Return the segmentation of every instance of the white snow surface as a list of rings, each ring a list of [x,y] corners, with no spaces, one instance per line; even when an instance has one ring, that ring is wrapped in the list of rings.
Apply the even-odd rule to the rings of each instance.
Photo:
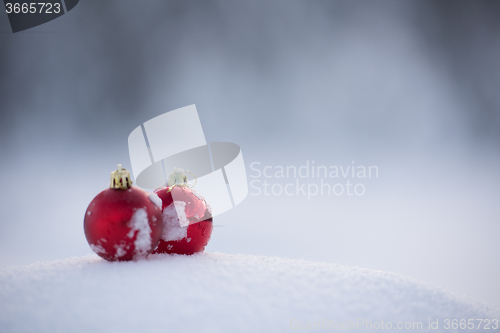
[[[135,249],[134,250],[134,257],[137,258],[145,257],[151,250],[152,245],[151,244],[152,241],[151,236],[151,227],[150,227],[146,208],[141,208],[134,213],[130,222],[131,226],[131,229],[127,236],[132,239],[137,231],[136,238],[134,242]]]
[[[125,242],[123,241],[119,244],[115,244],[114,247],[116,249],[115,258],[118,259],[122,257],[127,253],[127,250],[130,246]]]
[[[92,250],[96,253],[106,253],[106,251],[101,244],[96,244],[98,245],[93,244],[89,244]]]
[[[185,209],[186,203],[181,201],[175,201],[167,207],[165,207],[162,213],[164,226],[166,226],[163,230],[162,239],[165,241],[171,241],[183,239],[187,236],[187,226],[189,225],[189,221],[186,216]]]
[[[433,332],[451,332],[443,328],[445,319],[498,318],[498,310],[482,302],[471,300],[443,289],[396,274],[333,264],[259,256],[204,253],[191,256],[165,255],[150,255],[147,260],[131,262],[107,262],[95,255],[0,269],[0,332],[247,332],[289,332],[293,327],[291,323],[320,323],[334,329],[336,323],[346,323],[360,319],[365,321],[390,323],[423,322],[421,332],[426,332],[429,320],[439,322],[439,329]],[[357,330],[363,331],[364,325]]]
[[[185,208],[186,210],[186,202],[180,201],[175,201],[174,200],[173,205],[175,208],[177,215],[178,220],[181,227],[186,227],[188,226],[190,221],[188,219],[186,215]]]

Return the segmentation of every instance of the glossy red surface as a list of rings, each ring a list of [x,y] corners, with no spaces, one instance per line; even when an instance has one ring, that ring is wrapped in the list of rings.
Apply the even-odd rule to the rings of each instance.
[[[168,187],[158,189],[154,191],[162,200],[162,208],[163,210],[169,206],[174,204],[174,201],[185,202],[185,215],[189,221],[189,225],[185,226],[186,230],[186,236],[181,239],[175,240],[167,240],[161,239],[157,248],[153,253],[159,253],[182,254],[189,255],[200,252],[203,252],[210,239],[213,230],[212,215],[205,200],[198,194],[191,189],[186,187],[174,186],[170,191]],[[170,223],[164,220],[164,226],[167,227]],[[170,218],[164,214],[163,219]]]
[[[107,189],[98,194],[89,205],[85,214],[84,225],[85,235],[90,246],[98,255],[107,260],[112,261],[124,261],[136,259],[143,257],[153,251],[156,247],[162,234],[163,226],[161,209],[152,202],[149,198],[149,193],[136,187],[132,187],[126,190]],[[150,248],[146,248],[142,245],[138,250],[136,247],[139,231],[133,228],[131,221],[134,214],[141,209],[145,209],[150,230]],[[144,245],[144,241],[140,244]]]

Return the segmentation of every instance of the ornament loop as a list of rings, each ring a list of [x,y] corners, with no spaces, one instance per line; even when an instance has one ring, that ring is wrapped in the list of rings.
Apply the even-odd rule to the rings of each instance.
[[[172,173],[168,176],[166,184],[170,189],[169,191],[175,186],[193,188],[197,183],[197,179],[195,175],[186,170],[185,172],[183,169],[179,168],[176,167]],[[184,173],[188,173],[193,176],[195,180],[195,184],[193,186],[189,186],[187,177]]]
[[[186,172],[192,175],[195,181],[195,184],[189,187],[192,188],[197,184],[197,179],[195,175],[190,172],[186,170]]]
[[[111,175],[110,188],[115,189],[125,190],[131,188],[132,184],[133,183],[131,179],[130,174],[127,169],[123,168],[121,164],[117,164],[117,170],[111,172]]]

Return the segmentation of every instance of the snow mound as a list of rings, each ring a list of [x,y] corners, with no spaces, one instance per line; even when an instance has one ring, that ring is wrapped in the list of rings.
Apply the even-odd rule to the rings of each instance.
[[[433,332],[450,332],[444,328],[444,319],[471,319],[498,318],[498,310],[481,302],[470,300],[442,289],[395,274],[339,265],[269,257],[204,253],[192,256],[152,255],[146,260],[134,262],[107,262],[95,255],[0,269],[0,332],[239,332],[285,332],[312,324],[315,330],[334,329],[353,322],[391,323],[394,329],[398,322],[422,322],[423,328],[417,331],[426,332],[430,321],[439,323],[439,329]],[[363,331],[366,327],[361,325],[357,331]]]

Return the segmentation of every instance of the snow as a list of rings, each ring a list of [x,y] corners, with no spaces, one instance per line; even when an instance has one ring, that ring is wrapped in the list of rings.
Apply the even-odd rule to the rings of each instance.
[[[157,207],[161,209],[162,207],[162,201],[158,196],[156,193],[150,193],[148,197]]]
[[[118,259],[125,255],[127,252],[127,248],[128,250],[129,246],[127,243],[123,242],[120,244],[115,244],[114,247],[116,248],[116,252],[115,255],[116,259]]]
[[[96,253],[106,253],[106,250],[101,246],[103,245],[97,244],[98,245],[93,244],[89,244],[92,250]]]
[[[466,298],[443,289],[396,274],[332,264],[259,256],[204,253],[195,256],[155,255],[136,262],[107,262],[95,255],[0,269],[0,332],[238,332],[289,332],[295,325],[319,322],[333,329],[337,323],[347,323],[358,320],[390,323],[422,322],[424,333],[430,321],[440,323],[437,332],[449,332],[444,329],[444,319],[457,319],[498,318],[498,310],[483,303]]]
[[[186,215],[185,209],[186,207],[186,202],[180,201],[173,201],[174,205],[177,215],[178,220],[181,227],[186,227],[188,226],[190,221],[188,219]]]
[[[180,201],[174,201],[174,203],[164,208],[163,213],[163,222],[165,226],[169,226],[163,229],[162,240],[167,241],[180,240],[187,236],[187,226],[189,222],[186,216],[185,209],[185,203]]]
[[[134,257],[137,258],[145,257],[151,249],[152,245],[151,244],[151,228],[149,224],[147,212],[146,208],[141,208],[136,211],[132,217],[130,223],[131,229],[127,236],[132,239],[136,233],[137,235],[134,244],[135,248],[134,253]]]

